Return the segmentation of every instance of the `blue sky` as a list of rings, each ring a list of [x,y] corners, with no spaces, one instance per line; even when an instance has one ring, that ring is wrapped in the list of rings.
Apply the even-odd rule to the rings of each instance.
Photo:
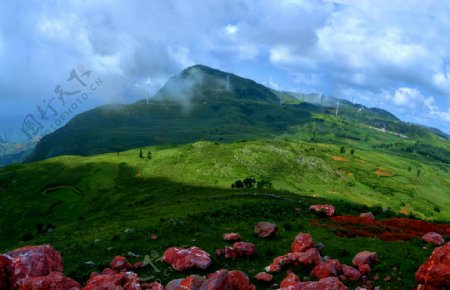
[[[0,119],[15,115],[39,114],[36,107],[43,107],[54,97],[57,84],[73,92],[79,88],[67,81],[72,68],[79,72],[91,70],[90,80],[101,79],[103,83],[78,109],[77,113],[104,103],[129,103],[147,97],[146,81],[150,74],[153,92],[160,88],[168,78],[190,65],[201,64],[236,73],[277,89],[304,92],[318,92],[355,101],[370,107],[379,105],[405,120],[439,128],[450,134],[450,16],[450,1],[428,0],[378,0],[374,1],[350,0],[323,1],[289,0],[268,1],[232,0],[73,1],[0,1]],[[71,96],[66,95],[68,103],[76,101]]]

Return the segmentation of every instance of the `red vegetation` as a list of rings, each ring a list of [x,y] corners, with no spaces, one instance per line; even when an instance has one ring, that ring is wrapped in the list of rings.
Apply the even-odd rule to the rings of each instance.
[[[311,223],[316,226],[320,226],[327,227],[335,231],[336,235],[343,237],[376,237],[382,240],[387,241],[409,240],[413,238],[420,238],[425,234],[429,232],[436,232],[445,235],[450,235],[450,225],[444,224],[436,224],[429,222],[404,218],[396,218],[381,220],[376,220],[366,217],[344,215],[332,217],[328,220],[312,220]]]

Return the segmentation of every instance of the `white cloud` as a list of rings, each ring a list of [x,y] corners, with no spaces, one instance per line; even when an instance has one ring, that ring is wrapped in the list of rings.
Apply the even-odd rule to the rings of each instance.
[[[225,31],[228,36],[232,38],[234,38],[235,37],[238,30],[238,27],[235,25],[228,25],[225,27]]]

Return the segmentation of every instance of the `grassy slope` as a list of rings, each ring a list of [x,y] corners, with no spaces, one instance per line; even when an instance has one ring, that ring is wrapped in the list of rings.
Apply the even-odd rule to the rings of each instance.
[[[375,250],[380,253],[381,263],[372,274],[392,275],[391,267],[400,267],[402,281],[390,283],[404,289],[414,286],[414,272],[430,253],[431,249],[423,249],[420,241],[384,243],[376,239],[342,239],[327,230],[311,227],[308,222],[311,216],[306,213],[309,205],[320,201],[305,197],[325,198],[336,204],[339,213],[358,213],[366,209],[355,204],[388,207],[397,212],[412,213],[423,218],[450,221],[450,201],[447,190],[450,185],[448,166],[429,161],[417,156],[371,148],[378,142],[396,142],[399,137],[351,124],[354,131],[369,139],[365,142],[332,137],[340,122],[325,116],[320,126],[292,128],[290,133],[272,140],[249,141],[226,144],[203,141],[185,145],[150,147],[143,148],[144,156],[151,149],[153,160],[139,158],[139,149],[87,157],[63,156],[35,163],[11,166],[0,170],[1,208],[4,214],[0,217],[1,231],[0,247],[6,250],[19,246],[18,242],[25,233],[33,234],[35,238],[27,243],[52,243],[65,255],[67,274],[84,281],[90,271],[101,270],[115,254],[125,255],[130,251],[142,255],[154,253],[156,260],[169,245],[198,245],[211,253],[217,248],[225,246],[220,234],[227,231],[239,231],[247,241],[256,242],[258,254],[256,258],[233,261],[215,260],[214,267],[239,268],[252,276],[262,269],[276,256],[287,252],[295,234],[300,231],[311,232],[316,240],[324,242],[327,247],[324,253],[347,263],[358,250]],[[230,190],[230,184],[238,178],[268,176],[272,178],[275,190]],[[262,220],[270,220],[280,224],[281,232],[279,239],[268,241],[256,240],[251,233],[255,223]],[[171,272],[167,266],[155,261],[160,272],[149,266],[139,273],[144,277],[156,277],[165,281],[181,275]],[[36,235],[37,223],[57,226],[54,232]],[[290,198],[286,200],[261,196],[267,193],[274,193]],[[381,166],[391,176],[377,176],[374,172]],[[161,238],[154,242],[148,237],[155,232]],[[345,157],[348,161],[334,161],[333,156]],[[340,154],[340,146],[346,146],[347,154]],[[94,261],[96,266],[83,265],[88,260]],[[294,207],[302,208],[302,214],[295,214]],[[384,215],[379,208],[372,208],[380,216]],[[420,177],[415,176],[417,167],[421,169]],[[277,282],[283,277],[284,272],[276,276]],[[350,147],[355,149],[355,154],[349,154]],[[336,144],[325,143],[329,138]],[[438,205],[440,213],[434,210]]]

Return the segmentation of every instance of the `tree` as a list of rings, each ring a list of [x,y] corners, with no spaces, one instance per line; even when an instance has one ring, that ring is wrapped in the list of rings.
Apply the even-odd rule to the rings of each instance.
[[[411,172],[412,169],[411,166],[408,166],[408,172]]]
[[[233,188],[244,188],[244,184],[241,180],[237,180],[234,184],[235,187]]]
[[[356,151],[352,148],[350,152],[350,153],[352,156],[355,152]]]
[[[346,152],[346,150],[344,146],[343,145],[340,149],[340,153],[343,154],[347,153]]]
[[[150,151],[148,151],[147,156],[148,159],[152,159],[152,152]]]
[[[419,168],[417,171],[417,177],[420,177],[420,174],[421,172]]]
[[[249,188],[253,187],[256,182],[255,178],[250,177],[246,177],[248,178],[245,178],[243,182],[245,187],[245,188]]]
[[[143,158],[143,153],[141,148],[140,150],[139,157],[142,158]]]
[[[272,183],[270,178],[268,177],[261,177],[261,178],[256,184],[257,188],[270,188],[268,189],[272,188]]]

